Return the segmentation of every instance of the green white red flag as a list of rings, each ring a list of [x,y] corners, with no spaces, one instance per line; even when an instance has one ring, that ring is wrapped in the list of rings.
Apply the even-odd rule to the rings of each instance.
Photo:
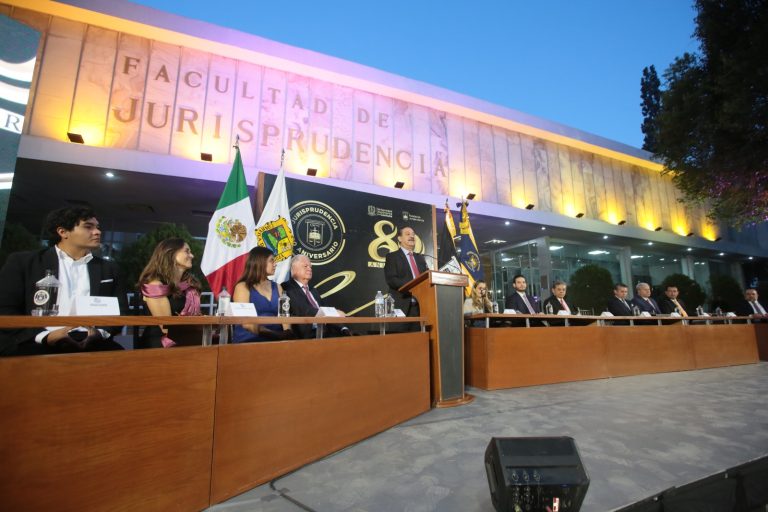
[[[213,292],[216,297],[225,285],[231,295],[235,284],[242,274],[248,253],[257,244],[254,219],[239,148],[236,147],[236,154],[231,172],[215,212],[209,224],[205,250],[201,262],[201,268]]]

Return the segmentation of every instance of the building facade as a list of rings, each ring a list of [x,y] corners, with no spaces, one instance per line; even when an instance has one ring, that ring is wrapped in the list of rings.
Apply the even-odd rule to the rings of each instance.
[[[285,149],[284,168],[294,176],[305,176],[308,168],[332,185],[386,195],[394,194],[436,206],[473,194],[471,213],[488,269],[502,292],[509,274],[522,272],[541,289],[555,278],[565,279],[584,262],[595,262],[609,269],[617,281],[635,282],[640,278],[658,282],[673,271],[707,282],[710,273],[728,273],[741,282],[752,280],[741,268],[768,252],[768,237],[763,226],[736,234],[708,221],[703,211],[686,208],[667,174],[646,152],[590,134],[367,67],[120,1],[75,0],[68,3],[2,0],[0,14],[41,33],[22,129],[17,168],[20,195],[26,180],[36,180],[33,161],[43,161],[60,170],[57,178],[76,180],[78,169],[108,169],[145,179],[148,189],[175,187],[176,182],[225,182],[234,155],[232,146],[238,141],[250,183],[258,171],[276,172]],[[151,201],[130,200],[111,195],[110,206],[122,206],[115,215],[113,240],[118,244],[131,213],[163,210]],[[182,198],[182,218],[211,210],[216,206]],[[25,215],[20,207],[14,215],[13,191],[8,219]],[[112,195],[93,184],[97,194]]]

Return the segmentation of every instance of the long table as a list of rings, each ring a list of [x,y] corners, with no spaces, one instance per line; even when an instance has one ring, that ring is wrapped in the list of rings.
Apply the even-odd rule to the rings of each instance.
[[[465,371],[469,385],[489,390],[573,381],[754,363],[759,361],[757,339],[762,325],[726,323],[694,323],[678,319],[670,325],[607,326],[596,323],[606,318],[586,317],[579,320],[595,319],[592,325],[561,327],[466,327],[465,332]],[[472,315],[472,320],[481,320],[489,316],[498,322],[507,317],[517,321],[524,316],[540,321],[545,315]]]
[[[430,407],[429,341],[427,332],[201,347],[6,358],[0,360],[0,510],[200,510],[427,411]],[[0,317],[0,327],[10,327],[44,320],[31,317]],[[105,317],[90,321],[57,318],[58,325],[111,324]],[[179,323],[179,318],[143,317],[140,325]],[[190,323],[228,323],[232,320],[200,317]],[[130,319],[118,316],[113,322],[130,323]],[[275,319],[248,319],[266,323]]]

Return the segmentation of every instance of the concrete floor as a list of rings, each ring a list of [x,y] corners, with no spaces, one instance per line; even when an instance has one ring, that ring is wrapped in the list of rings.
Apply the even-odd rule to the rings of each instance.
[[[677,485],[685,484],[744,462],[768,455],[768,362],[744,366],[609,379],[487,392],[469,388],[476,401],[458,408],[436,409],[289,474],[245,493],[213,507],[209,511],[318,512],[428,512],[493,512],[483,461],[484,452],[491,437],[544,436],[570,436],[575,439],[591,481],[581,511],[611,511]]]

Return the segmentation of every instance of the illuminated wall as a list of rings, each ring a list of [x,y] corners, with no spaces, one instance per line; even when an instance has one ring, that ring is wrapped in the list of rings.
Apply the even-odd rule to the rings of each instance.
[[[717,229],[704,223],[702,213],[686,211],[669,179],[660,175],[657,164],[584,150],[582,146],[554,141],[560,139],[515,131],[471,117],[382,94],[331,82],[144,36],[147,31],[131,33],[0,4],[7,13],[43,32],[38,72],[25,129],[26,134],[65,141],[67,131],[82,134],[86,144],[178,156],[198,160],[201,153],[211,153],[215,162],[232,161],[232,145],[238,136],[245,166],[274,170],[279,167],[281,149],[286,148],[286,170],[303,174],[309,167],[318,169],[318,175],[391,188],[396,181],[405,182],[405,189],[452,197],[475,193],[475,200],[523,208],[532,203],[538,210],[628,224],[652,230],[658,227],[683,235],[692,232],[714,240]]]

